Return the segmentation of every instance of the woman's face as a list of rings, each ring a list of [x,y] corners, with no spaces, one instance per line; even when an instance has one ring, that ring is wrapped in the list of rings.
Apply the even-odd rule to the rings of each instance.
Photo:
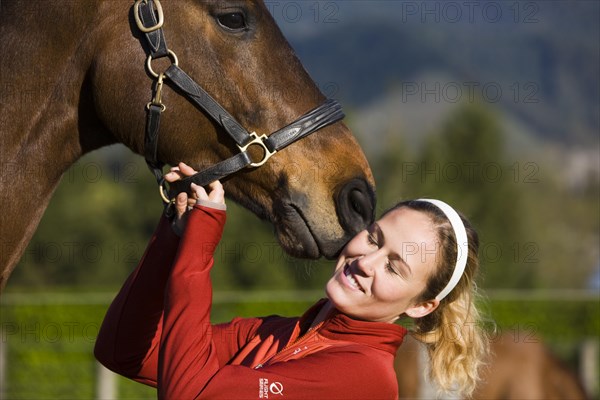
[[[427,314],[437,307],[438,302],[415,303],[416,297],[423,292],[428,278],[434,271],[438,249],[438,243],[435,229],[431,220],[425,213],[402,207],[390,212],[367,229],[357,234],[345,247],[339,256],[334,274],[327,284],[326,292],[330,300],[338,310],[353,318],[372,321],[392,322],[404,313],[412,317],[419,317]]]

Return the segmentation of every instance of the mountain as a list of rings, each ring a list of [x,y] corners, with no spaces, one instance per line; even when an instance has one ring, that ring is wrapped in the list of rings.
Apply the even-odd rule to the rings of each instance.
[[[433,103],[445,103],[450,107],[456,103],[481,99],[522,124],[539,139],[571,145],[597,145],[600,122],[600,1],[492,2],[337,1],[333,2],[276,2],[280,7],[271,9],[279,24],[305,66],[326,94],[338,98],[348,109],[364,109],[380,103],[386,98],[396,102],[427,107]]]

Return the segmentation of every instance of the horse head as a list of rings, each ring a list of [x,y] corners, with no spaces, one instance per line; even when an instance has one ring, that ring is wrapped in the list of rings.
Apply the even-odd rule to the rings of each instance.
[[[163,3],[164,23],[162,28],[169,48],[176,54],[178,65],[250,132],[267,135],[290,123],[324,101],[324,97],[300,63],[262,1],[181,1]],[[260,168],[245,169],[224,181],[227,195],[260,217],[273,223],[279,240],[285,250],[294,255],[313,258],[321,256],[332,257],[350,237],[372,222],[374,209],[373,177],[363,153],[344,123],[337,123],[318,131],[276,154]],[[112,134],[135,151],[143,154],[144,108],[151,98],[153,82],[147,71],[143,35],[136,26],[134,9],[128,18],[105,20],[102,48],[95,56],[91,76],[97,115]],[[167,82],[162,91],[162,103],[167,107],[162,114],[157,154],[160,161],[171,164],[183,161],[200,170],[215,164],[239,152],[235,143],[213,119],[185,98]],[[151,71],[164,69],[174,61],[173,56],[149,62]],[[118,7],[112,1],[105,6]]]
[[[84,154],[101,147],[120,142],[139,154],[145,154],[145,132],[148,102],[164,104],[155,154],[160,163],[173,164],[183,161],[199,170],[228,158],[240,151],[218,122],[191,102],[167,79],[157,100],[157,82],[150,71],[160,74],[172,68],[177,56],[179,66],[246,130],[267,136],[297,119],[324,102],[324,97],[301,65],[264,4],[258,1],[139,0],[135,2],[105,0],[95,1],[48,1],[4,0],[1,5],[0,36],[4,39],[0,68],[0,121],[1,147],[0,203],[3,207],[0,228],[0,290],[4,285],[35,230],[63,173]],[[374,181],[365,156],[345,125],[338,121],[277,152],[260,168],[247,168],[223,180],[229,197],[274,224],[280,242],[289,253],[307,258],[332,257],[350,237],[372,221],[374,209]],[[161,30],[172,53],[147,63],[148,43],[136,19],[140,7],[151,10],[152,18],[162,20]],[[260,160],[261,146],[251,146],[247,152]],[[13,195],[12,186],[19,187],[19,196]]]

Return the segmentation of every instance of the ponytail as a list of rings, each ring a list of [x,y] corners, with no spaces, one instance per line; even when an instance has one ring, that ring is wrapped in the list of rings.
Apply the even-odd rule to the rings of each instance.
[[[428,330],[422,329],[420,321],[415,321],[416,329],[412,333],[412,337],[425,344],[430,361],[429,376],[437,385],[442,392],[457,392],[464,396],[469,397],[474,390],[479,380],[479,373],[483,360],[487,353],[487,340],[479,324],[480,316],[469,291],[462,291],[455,300],[440,307],[434,312],[436,321],[433,327]]]

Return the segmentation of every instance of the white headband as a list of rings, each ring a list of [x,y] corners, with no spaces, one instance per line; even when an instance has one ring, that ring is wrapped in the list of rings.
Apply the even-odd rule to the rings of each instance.
[[[441,300],[447,296],[452,291],[459,281],[463,274],[468,258],[468,240],[466,230],[461,218],[453,208],[447,204],[439,200],[431,199],[419,199],[418,201],[428,202],[438,207],[446,216],[450,222],[456,236],[457,250],[457,257],[454,271],[448,283],[435,298],[437,300]]]

